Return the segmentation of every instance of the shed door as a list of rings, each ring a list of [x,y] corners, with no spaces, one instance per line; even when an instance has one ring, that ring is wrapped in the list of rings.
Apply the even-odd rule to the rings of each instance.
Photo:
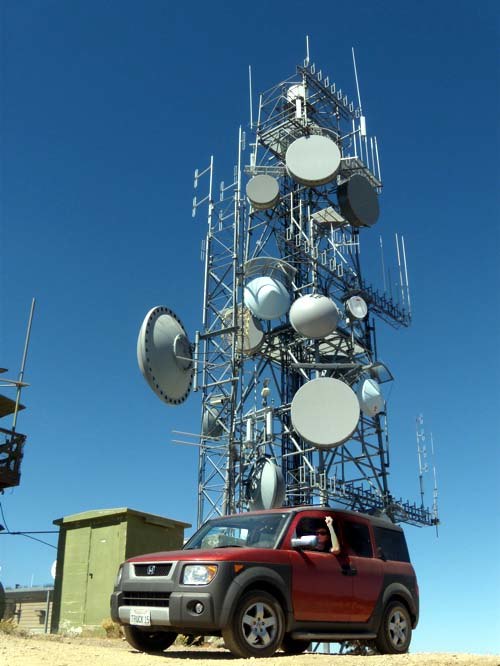
[[[110,617],[109,602],[117,572],[119,564],[122,560],[122,554],[120,550],[119,534],[120,530],[119,525],[93,526],[91,530],[86,602],[84,624],[100,626],[103,619]]]

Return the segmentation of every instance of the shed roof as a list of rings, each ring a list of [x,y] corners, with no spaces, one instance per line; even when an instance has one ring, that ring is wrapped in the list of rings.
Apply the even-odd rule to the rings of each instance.
[[[143,512],[125,507],[120,508],[92,510],[62,517],[53,521],[53,524],[66,528],[74,527],[78,524],[93,522],[100,519],[123,519],[129,516],[135,516],[144,518],[146,522],[163,527],[191,527],[192,524],[165,517]]]

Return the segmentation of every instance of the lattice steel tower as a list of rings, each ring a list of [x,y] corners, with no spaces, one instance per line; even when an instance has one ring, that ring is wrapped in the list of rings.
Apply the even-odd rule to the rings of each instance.
[[[191,345],[180,322],[166,307],[149,312],[139,336],[139,362],[148,381],[164,401],[177,404],[186,398],[191,387],[201,392],[202,404],[198,483],[198,519],[200,523],[214,515],[260,508],[304,504],[338,504],[358,510],[386,512],[398,521],[432,525],[438,517],[424,507],[391,497],[388,481],[389,445],[382,385],[393,378],[376,351],[375,325],[379,321],[397,328],[409,326],[411,317],[404,239],[396,239],[401,288],[397,300],[364,281],[360,257],[360,236],[373,236],[379,212],[378,197],[382,187],[377,140],[368,136],[359,96],[356,105],[307,58],[294,75],[260,95],[256,122],[251,116],[251,142],[240,128],[233,182],[214,187],[214,158],[205,170],[195,172],[194,215],[200,207],[208,207],[208,227],[202,250],[205,268],[202,326]],[[162,320],[166,320],[164,346],[171,360],[149,364],[152,351],[161,361],[161,344],[153,335]],[[167,369],[165,383],[158,379],[161,362]]]

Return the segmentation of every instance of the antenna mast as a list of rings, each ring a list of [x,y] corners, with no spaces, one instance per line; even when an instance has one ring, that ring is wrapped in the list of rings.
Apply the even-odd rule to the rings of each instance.
[[[219,185],[220,201],[212,200],[213,162],[202,172],[195,171],[195,189],[201,177],[209,175],[208,196],[193,199],[193,216],[199,207],[207,205],[207,233],[201,253],[205,264],[202,327],[191,346],[178,317],[163,305],[148,312],[139,336],[138,355],[143,373],[153,391],[168,404],[181,404],[193,388],[201,393],[201,432],[190,435],[199,450],[198,483],[198,523],[225,513],[309,504],[338,505],[357,511],[386,513],[393,520],[419,525],[434,525],[435,517],[424,507],[422,453],[419,448],[421,471],[421,505],[394,499],[389,488],[389,445],[384,384],[394,377],[378,356],[375,327],[384,323],[398,329],[412,322],[405,300],[409,294],[404,243],[396,237],[401,298],[397,301],[365,279],[361,264],[361,238],[374,239],[370,229],[378,221],[381,183],[377,141],[366,133],[354,51],[357,103],[310,60],[309,40],[306,35],[306,57],[295,72],[260,95],[257,122],[253,123],[251,69],[249,73],[251,152],[246,158],[244,133],[239,129],[236,165],[230,178]]]

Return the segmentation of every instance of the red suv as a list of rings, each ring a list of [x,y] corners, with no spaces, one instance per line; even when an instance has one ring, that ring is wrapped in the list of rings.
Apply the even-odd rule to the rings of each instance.
[[[418,588],[402,529],[386,519],[355,512],[308,506],[245,513],[217,518],[206,522],[180,550],[137,556],[121,564],[111,602],[111,618],[123,625],[127,641],[139,651],[156,652],[168,649],[178,634],[222,635],[227,647],[237,657],[269,657],[280,649],[289,654],[299,654],[312,642],[334,642],[358,640],[374,643],[381,653],[405,653],[409,647],[412,631],[417,625],[419,609]],[[317,549],[328,516],[332,516],[334,529],[340,545],[338,552]]]

